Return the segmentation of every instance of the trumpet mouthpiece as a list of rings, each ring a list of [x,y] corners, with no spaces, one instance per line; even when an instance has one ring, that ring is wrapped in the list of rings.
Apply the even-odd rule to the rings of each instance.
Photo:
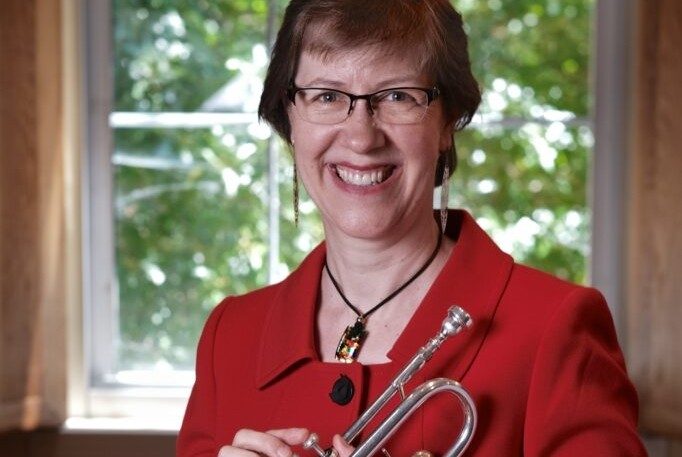
[[[447,316],[443,322],[441,332],[447,337],[453,336],[461,331],[464,327],[471,327],[473,321],[470,316],[465,310],[458,306],[452,306],[448,311]]]

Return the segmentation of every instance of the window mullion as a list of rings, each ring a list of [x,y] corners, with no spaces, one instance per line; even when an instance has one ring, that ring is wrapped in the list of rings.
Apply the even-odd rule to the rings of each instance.
[[[90,288],[85,295],[87,301],[85,326],[91,323],[90,330],[85,332],[85,348],[91,348],[91,353],[86,355],[90,365],[90,384],[103,381],[106,374],[112,372],[115,364],[115,343],[118,339],[118,326],[115,296],[116,279],[115,271],[113,203],[112,193],[113,179],[111,160],[113,145],[113,133],[108,121],[113,104],[113,75],[109,63],[113,60],[111,21],[111,0],[100,0],[86,4],[88,55],[87,71],[89,123],[89,132],[87,152],[89,189],[88,201],[86,205],[89,224],[87,232],[90,238],[85,250],[87,271],[90,276]]]
[[[277,139],[272,134],[267,142],[268,160],[268,246],[268,279],[269,283],[273,283],[278,280],[280,241],[280,222],[279,218],[280,208],[279,185],[279,147]],[[275,24],[278,11],[276,0],[268,0],[267,5],[267,9],[266,46],[268,51],[268,55],[271,55],[272,47],[276,35]]]

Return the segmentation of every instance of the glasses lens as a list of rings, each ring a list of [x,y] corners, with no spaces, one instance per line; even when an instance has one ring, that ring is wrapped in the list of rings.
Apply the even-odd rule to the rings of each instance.
[[[299,89],[296,94],[296,99],[295,106],[300,115],[306,120],[313,123],[328,124],[334,124],[344,121],[347,117],[351,102],[349,97],[343,93],[327,89]]]
[[[403,124],[417,123],[422,120],[429,106],[429,100],[427,92],[420,89],[398,88],[396,89],[388,89],[378,93],[373,97],[371,101],[373,109],[379,120],[386,123]]]

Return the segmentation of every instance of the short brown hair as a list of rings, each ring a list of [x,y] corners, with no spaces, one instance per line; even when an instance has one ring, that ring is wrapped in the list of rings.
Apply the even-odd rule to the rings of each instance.
[[[288,105],[287,90],[293,82],[301,52],[306,51],[331,56],[336,52],[365,46],[377,47],[385,54],[411,54],[422,69],[433,78],[440,91],[445,120],[453,126],[453,132],[464,128],[471,120],[481,100],[479,86],[471,72],[466,36],[461,16],[447,0],[292,0],[288,6],[272,52],[272,58],[265,80],[259,108],[259,117],[269,123],[287,142],[291,143],[291,129],[287,112]],[[444,160],[440,160],[436,176],[436,185],[440,184]],[[451,169],[457,164],[454,143],[451,152]]]

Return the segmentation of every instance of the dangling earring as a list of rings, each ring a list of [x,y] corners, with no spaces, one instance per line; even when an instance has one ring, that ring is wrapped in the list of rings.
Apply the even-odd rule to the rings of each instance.
[[[294,158],[293,169],[293,202],[294,216],[294,220],[296,227],[298,227],[299,215],[299,189],[297,175],[297,168],[295,159]]]
[[[449,157],[450,151],[444,153],[443,162],[444,162],[443,169],[443,173],[441,185],[440,204],[440,213],[441,231],[444,235],[446,229],[448,214],[448,209],[447,207],[449,199],[449,188],[450,166],[450,162]]]

